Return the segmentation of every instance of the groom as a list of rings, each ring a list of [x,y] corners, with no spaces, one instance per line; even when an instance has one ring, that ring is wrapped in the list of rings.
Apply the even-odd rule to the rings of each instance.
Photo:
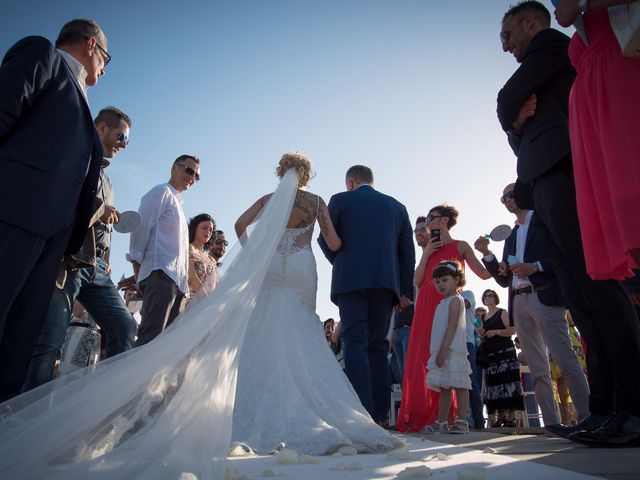
[[[386,337],[393,307],[399,303],[402,308],[410,305],[413,294],[413,276],[415,260],[412,227],[405,207],[393,198],[376,191],[372,186],[374,181],[371,169],[357,164],[347,171],[345,182],[347,191],[333,196],[327,206],[335,228],[342,241],[342,249],[337,252],[331,252],[321,235],[318,241],[326,257],[333,264],[331,298],[339,308],[342,326],[342,341],[346,373],[363,405],[377,423],[385,422],[390,404],[390,383],[387,360],[388,344]]]

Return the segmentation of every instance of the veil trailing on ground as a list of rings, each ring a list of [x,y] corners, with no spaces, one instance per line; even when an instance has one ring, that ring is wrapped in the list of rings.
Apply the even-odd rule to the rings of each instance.
[[[227,256],[225,273],[213,293],[195,304],[152,342],[85,369],[66,375],[0,405],[0,475],[4,478],[91,479],[167,479],[190,478],[207,479],[223,477],[232,429],[232,414],[235,397],[238,359],[247,325],[270,263],[290,214],[298,186],[298,178],[294,169],[289,169],[246,237]]]

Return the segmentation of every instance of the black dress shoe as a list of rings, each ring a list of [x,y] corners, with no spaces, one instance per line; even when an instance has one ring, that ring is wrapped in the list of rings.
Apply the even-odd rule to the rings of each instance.
[[[592,431],[581,431],[572,433],[568,437],[569,440],[573,441],[594,447],[627,447],[640,446],[640,417],[636,416],[624,411],[618,411],[612,415],[598,428]]]
[[[566,438],[571,434],[575,432],[586,431],[592,431],[600,427],[609,417],[605,415],[601,415],[591,414],[575,425],[573,426],[567,426],[560,424],[555,424],[545,425],[545,430],[550,433],[559,437]]]

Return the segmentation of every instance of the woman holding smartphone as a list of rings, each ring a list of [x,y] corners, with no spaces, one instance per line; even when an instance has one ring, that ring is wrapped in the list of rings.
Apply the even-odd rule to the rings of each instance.
[[[419,290],[416,303],[403,379],[402,401],[397,423],[398,430],[404,432],[418,432],[435,421],[438,410],[439,394],[426,386],[426,365],[429,355],[429,348],[431,340],[431,329],[436,308],[443,298],[436,290],[432,280],[433,269],[441,262],[447,260],[456,260],[464,267],[465,261],[474,273],[483,279],[490,279],[491,275],[484,267],[467,242],[453,239],[450,234],[450,229],[456,225],[459,212],[455,207],[444,204],[432,207],[427,217],[427,226],[430,232],[430,239],[423,252],[415,273],[415,284]]]

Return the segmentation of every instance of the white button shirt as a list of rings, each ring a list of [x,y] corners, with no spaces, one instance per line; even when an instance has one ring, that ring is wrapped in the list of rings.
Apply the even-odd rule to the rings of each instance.
[[[130,240],[130,249],[126,259],[140,263],[140,268],[137,280],[141,281],[148,277],[153,270],[162,270],[175,282],[181,292],[186,293],[188,289],[188,257],[189,239],[187,222],[182,207],[182,195],[169,182],[152,188],[147,194],[142,197],[138,212],[142,218],[140,226],[131,233]]]
[[[519,262],[524,262],[524,256],[527,237],[533,211],[529,211],[523,224],[519,224],[517,221],[515,222],[519,227],[516,233],[516,249],[515,256],[518,258]],[[527,277],[518,277],[517,275],[513,275],[512,280],[512,285],[513,289],[523,288],[532,284]]]

